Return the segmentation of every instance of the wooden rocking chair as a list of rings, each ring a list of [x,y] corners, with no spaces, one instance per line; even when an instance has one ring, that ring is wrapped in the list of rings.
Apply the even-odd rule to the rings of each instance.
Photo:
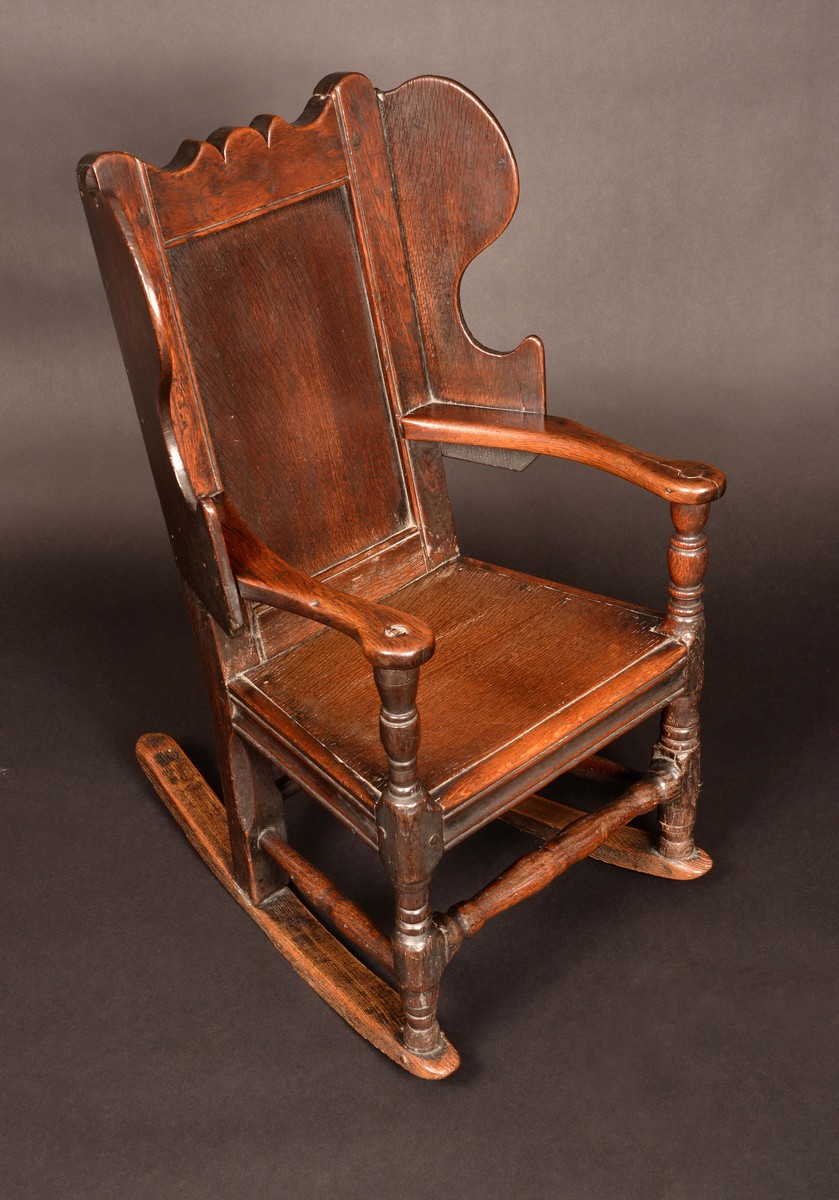
[[[306,981],[362,1035],[415,1076],[441,1079],[460,1062],[437,1022],[438,986],[447,963],[489,918],[536,892],[586,855],[671,879],[693,879],[712,865],[692,840],[699,779],[699,700],[703,659],[702,585],[709,504],[724,493],[725,477],[711,466],[650,456],[545,411],[544,348],[534,336],[504,355],[477,345],[463,323],[457,291],[465,266],[506,228],[519,196],[516,164],[502,129],[475,96],[451,80],[426,76],[381,94],[360,74],[326,77],[297,123],[262,115],[247,128],[221,128],[205,142],[188,141],[162,170],[121,152],[86,157],[79,165],[79,184],[212,698],[224,805],[172,740],[161,733],[141,736],[136,752],[149,779],[208,865]],[[443,453],[519,470],[539,454],[574,460],[619,476],[670,502],[669,603],[663,615],[463,557],[455,537],[442,462]],[[380,855],[395,892],[395,932],[385,933],[286,841],[277,771],[328,809]],[[444,851],[500,816],[543,841],[473,897],[442,914],[431,911],[429,881]],[[586,815],[533,793],[546,782],[567,770],[628,780],[623,796]],[[640,778],[597,756],[598,749],[660,709],[661,731],[647,774]],[[312,908],[396,984],[395,990],[321,924]],[[627,822],[657,807],[661,834],[656,840]]]

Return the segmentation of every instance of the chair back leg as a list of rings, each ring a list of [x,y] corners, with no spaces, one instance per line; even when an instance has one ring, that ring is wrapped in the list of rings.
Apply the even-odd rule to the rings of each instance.
[[[224,803],[228,824],[234,878],[253,904],[259,904],[288,883],[288,876],[277,861],[259,844],[260,835],[269,831],[285,841],[284,800],[274,778],[274,769],[265,756],[252,747],[234,730],[226,685],[228,677],[236,671],[240,657],[251,654],[248,635],[244,631],[235,638],[227,637],[189,588],[185,587],[190,618],[196,638],[210,698]]]

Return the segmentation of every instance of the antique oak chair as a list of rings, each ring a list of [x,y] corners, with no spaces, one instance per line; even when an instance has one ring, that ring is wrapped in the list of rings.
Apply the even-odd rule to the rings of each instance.
[[[725,477],[711,466],[650,456],[545,411],[544,347],[535,336],[503,355],[479,346],[464,325],[457,296],[464,268],[507,227],[518,198],[517,169],[508,141],[489,111],[466,88],[439,77],[418,78],[382,94],[361,74],[326,77],[297,123],[268,115],[184,145],[162,170],[121,152],[86,157],[79,165],[79,184],[211,694],[224,806],[175,743],[162,733],[142,736],[136,749],[143,769],[201,856],[304,979],[362,1035],[414,1075],[440,1079],[460,1062],[436,1021],[438,990],[447,962],[488,919],[547,885],[570,865],[588,856],[671,879],[693,879],[712,865],[691,839],[699,784],[699,699],[703,659],[702,585],[709,504],[724,492]],[[520,470],[539,453],[588,464],[636,484],[670,503],[669,601],[664,615],[463,557],[455,537],[442,462],[444,454]],[[293,785],[316,799],[380,855],[395,894],[395,932],[386,934],[285,841],[282,799]],[[443,852],[499,816],[539,838],[541,843],[471,898],[440,914],[431,911],[429,883]],[[534,794],[541,785],[571,770],[628,782],[621,797],[589,815]],[[662,730],[643,778],[597,755],[598,749],[659,710]],[[661,829],[656,839],[628,822],[656,807]],[[311,910],[318,910],[343,939],[328,931]]]

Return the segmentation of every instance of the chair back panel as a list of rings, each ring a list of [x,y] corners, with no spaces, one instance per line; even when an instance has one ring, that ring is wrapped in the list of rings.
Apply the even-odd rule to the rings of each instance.
[[[408,527],[411,518],[345,186],[338,186],[167,246],[166,253],[183,330],[224,490],[254,531],[284,558],[309,572],[317,572]]]

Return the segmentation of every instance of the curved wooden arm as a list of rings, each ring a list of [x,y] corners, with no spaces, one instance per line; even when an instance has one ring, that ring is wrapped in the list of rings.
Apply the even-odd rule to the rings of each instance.
[[[567,419],[547,415],[434,402],[404,416],[402,422],[406,439],[509,449],[545,454],[586,464],[620,477],[672,502],[687,504],[707,503],[720,497],[727,486],[724,474],[716,468],[697,462],[662,459],[632,448]]]
[[[202,500],[202,505],[215,507],[236,581],[243,597],[289,611],[345,633],[358,642],[365,656],[375,667],[396,668],[418,667],[430,658],[434,650],[434,634],[426,624],[417,618],[380,604],[340,591],[318,581],[289,564],[271,550],[252,532],[232,505],[222,497],[212,500]]]

